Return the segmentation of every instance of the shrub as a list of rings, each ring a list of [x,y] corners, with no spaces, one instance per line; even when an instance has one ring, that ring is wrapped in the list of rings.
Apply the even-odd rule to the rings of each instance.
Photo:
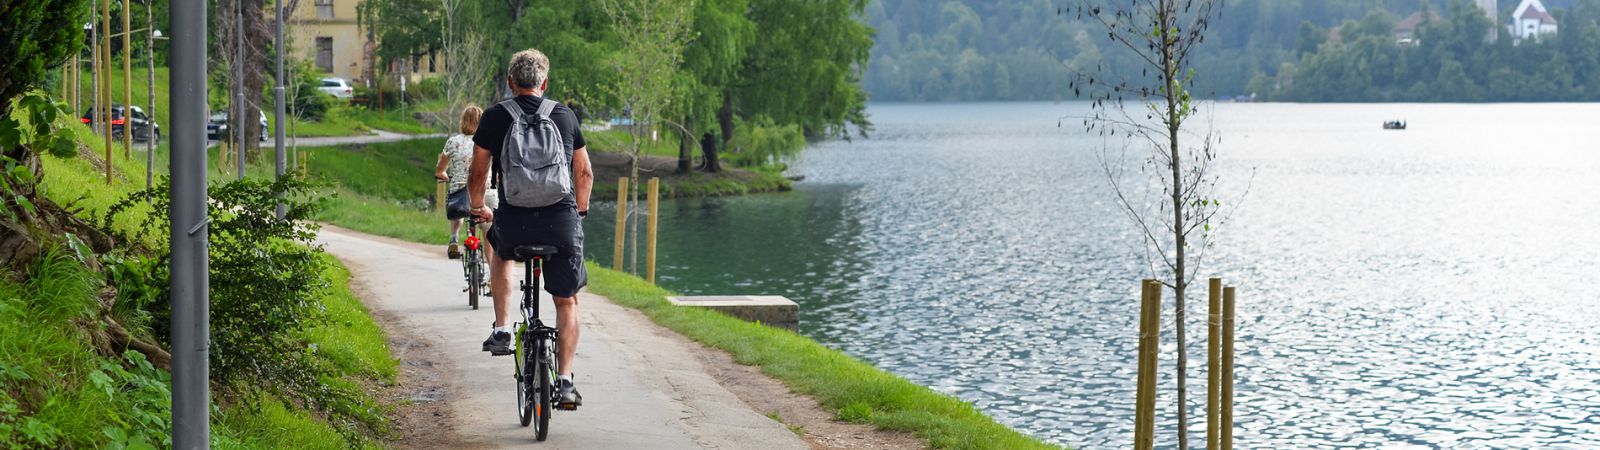
[[[211,305],[211,372],[213,381],[247,401],[258,400],[252,393],[265,392],[297,400],[328,415],[331,422],[349,424],[372,424],[376,420],[354,386],[334,382],[335,369],[314,356],[317,350],[303,339],[307,329],[325,319],[322,304],[315,302],[329,287],[321,275],[325,269],[320,246],[314,244],[317,227],[310,219],[322,204],[315,185],[292,179],[275,182],[247,178],[210,188],[209,230]],[[158,186],[133,194],[119,205],[151,204],[153,211],[139,228],[139,233],[162,232],[168,222],[168,180]],[[162,290],[158,299],[147,303],[156,319],[149,321],[162,341],[171,342],[168,326],[170,291]],[[153,265],[149,279],[140,282],[147,286],[166,286],[170,277],[164,263]],[[275,218],[276,204],[282,200],[287,206],[284,220]],[[108,225],[125,207],[112,207],[103,220]],[[161,262],[170,259],[169,249],[159,248]],[[340,427],[352,440],[357,434],[348,426]]]
[[[779,126],[768,116],[759,116],[751,119],[737,121],[734,135],[723,155],[725,160],[741,167],[761,167],[779,164],[785,158],[795,155],[807,145],[801,126],[793,124]]]

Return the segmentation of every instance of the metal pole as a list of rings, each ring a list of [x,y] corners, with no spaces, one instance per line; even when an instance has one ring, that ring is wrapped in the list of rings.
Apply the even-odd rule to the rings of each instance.
[[[276,6],[275,55],[276,53],[276,81],[274,89],[275,113],[275,180],[282,181],[285,174],[287,160],[285,150],[285,95],[284,54],[286,50],[283,38],[283,22],[285,18],[285,13],[280,0]],[[286,205],[280,201],[276,208],[277,219],[282,220],[286,215]]]
[[[234,116],[234,126],[231,131],[236,139],[235,158],[238,179],[242,180],[245,176],[246,125],[244,121],[249,119],[244,117],[246,111],[243,86],[245,55],[244,39],[245,27],[243,20],[242,10],[244,6],[243,0],[237,0],[234,7],[235,17],[235,35],[236,39],[233,88],[235,97]]]
[[[146,189],[153,187],[153,171],[155,147],[157,138],[156,131],[156,103],[154,87],[155,78],[154,74],[155,30],[153,18],[153,2],[147,1],[146,5],[147,15],[147,48],[146,53],[148,81],[147,86],[148,114],[147,119],[151,125],[147,138],[147,166]]]
[[[170,275],[173,365],[172,391],[173,449],[209,449],[209,306],[207,190],[205,121],[206,117],[207,14],[205,1],[172,1],[169,14],[173,34],[169,56],[172,135],[169,168],[171,176],[170,203],[170,238],[171,248]]]

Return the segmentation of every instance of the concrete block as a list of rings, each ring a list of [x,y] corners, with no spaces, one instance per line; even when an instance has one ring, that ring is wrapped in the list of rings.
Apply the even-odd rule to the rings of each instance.
[[[706,308],[745,320],[798,331],[799,308],[796,303],[782,296],[669,296],[667,298],[671,304],[678,306],[689,306]]]

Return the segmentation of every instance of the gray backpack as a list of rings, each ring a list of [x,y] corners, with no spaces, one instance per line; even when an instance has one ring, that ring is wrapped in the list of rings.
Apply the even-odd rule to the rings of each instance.
[[[560,131],[549,115],[559,103],[544,98],[536,115],[525,115],[513,98],[500,103],[515,120],[506,135],[500,154],[501,162],[501,200],[513,206],[533,208],[549,206],[559,202],[573,193],[571,168]]]

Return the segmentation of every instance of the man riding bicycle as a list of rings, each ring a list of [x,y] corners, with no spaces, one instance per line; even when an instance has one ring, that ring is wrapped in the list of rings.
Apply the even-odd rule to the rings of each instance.
[[[511,331],[508,314],[516,246],[533,244],[555,246],[559,252],[544,262],[543,269],[546,291],[552,295],[557,313],[557,327],[560,331],[556,347],[558,374],[556,403],[570,408],[582,404],[574,384],[572,368],[579,335],[577,293],[588,282],[582,255],[583,233],[580,220],[587,214],[593,175],[577,117],[570,108],[543,97],[548,86],[549,59],[538,50],[529,49],[517,53],[511,58],[506,81],[515,97],[485,111],[473,140],[475,147],[468,180],[472,214],[494,223],[486,236],[492,248],[489,259],[491,288],[495,312],[495,321],[490,336],[483,344],[483,350],[497,356],[511,354]],[[561,150],[570,166],[570,192],[559,195],[553,204],[530,207],[517,205],[517,193],[522,179],[506,172],[505,161],[518,159],[519,155],[505,150],[518,151],[521,140],[507,134],[539,119],[544,112],[558,131]],[[500,206],[492,210],[483,204],[491,168],[496,175]],[[542,109],[546,102],[553,104],[553,109]],[[517,170],[530,170],[525,167],[512,166]]]

